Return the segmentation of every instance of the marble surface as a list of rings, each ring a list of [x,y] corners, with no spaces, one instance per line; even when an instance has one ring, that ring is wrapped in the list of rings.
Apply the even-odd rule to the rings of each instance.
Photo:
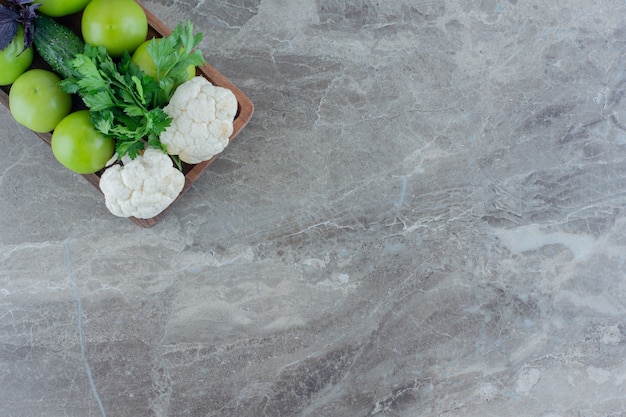
[[[97,189],[60,166],[44,143],[13,121],[7,108],[0,109],[0,228],[0,414],[7,417],[92,416],[320,417],[473,416],[612,417],[626,415],[626,4],[621,0],[403,0],[393,1],[353,0],[150,0],[145,4],[170,27],[189,17],[205,35],[202,47],[208,60],[251,98],[257,110],[246,128],[156,227],[144,229],[109,214]]]

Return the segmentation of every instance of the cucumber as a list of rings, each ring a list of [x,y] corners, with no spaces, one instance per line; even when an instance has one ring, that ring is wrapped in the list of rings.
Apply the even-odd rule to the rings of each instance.
[[[44,61],[48,63],[56,73],[65,79],[75,75],[71,62],[77,54],[83,53],[85,43],[79,36],[66,26],[45,15],[40,15],[36,20],[34,34],[34,44],[37,51]]]

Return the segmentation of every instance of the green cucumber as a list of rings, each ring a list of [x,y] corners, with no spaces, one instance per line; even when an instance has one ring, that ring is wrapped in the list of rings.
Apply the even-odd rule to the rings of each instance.
[[[77,55],[83,53],[85,43],[79,36],[66,26],[47,16],[41,15],[36,20],[34,35],[34,44],[37,51],[44,61],[48,63],[55,72],[65,79],[71,77],[75,74],[71,62]]]

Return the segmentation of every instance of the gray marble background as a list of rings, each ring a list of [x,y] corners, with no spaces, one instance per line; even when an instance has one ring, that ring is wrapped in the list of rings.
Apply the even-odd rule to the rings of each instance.
[[[163,416],[260,417],[531,416],[554,417],[626,416],[626,2],[622,0],[409,0],[387,1],[361,0],[150,0],[145,4],[170,27],[189,17],[205,35],[202,47],[207,60],[251,97],[257,110],[246,128],[156,227],[144,229],[109,214],[97,189],[57,164],[45,143],[13,121],[7,108],[0,109],[0,368],[0,415],[8,417]]]

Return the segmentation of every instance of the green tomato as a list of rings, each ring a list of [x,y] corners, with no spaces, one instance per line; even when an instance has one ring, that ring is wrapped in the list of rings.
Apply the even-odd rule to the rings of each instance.
[[[115,141],[96,130],[90,119],[90,114],[88,110],[79,110],[68,115],[58,124],[52,135],[51,146],[55,158],[64,166],[70,170],[80,174],[91,174],[103,169],[108,161],[112,158],[115,150]]]
[[[40,3],[42,5],[36,10],[44,14],[53,17],[57,17],[66,16],[80,11],[84,9],[90,0],[37,0],[36,3]]]
[[[147,40],[138,47],[132,55],[131,61],[136,65],[143,71],[148,75],[156,79],[157,79],[156,67],[154,61],[148,52],[148,46],[151,40]],[[191,79],[196,75],[196,71],[195,66],[191,65],[187,68],[187,80]],[[154,41],[158,42],[162,39],[156,37]]]
[[[60,77],[53,72],[42,69],[32,69],[25,72],[14,81],[9,92],[9,107],[12,115],[17,122],[36,132],[42,133],[51,131],[71,110],[72,100],[70,95],[62,91],[59,85]]]
[[[17,33],[14,38],[4,50],[0,50],[0,68],[3,68],[0,72],[0,85],[11,85],[20,75],[24,73],[31,64],[33,60],[34,53],[32,46],[24,50],[24,30],[22,25],[20,25]]]
[[[86,7],[83,13],[81,21],[81,30],[84,41],[93,46],[104,46],[111,57],[120,57],[126,50],[130,55],[146,39],[148,30],[147,17],[142,7],[133,0],[92,0]]]

